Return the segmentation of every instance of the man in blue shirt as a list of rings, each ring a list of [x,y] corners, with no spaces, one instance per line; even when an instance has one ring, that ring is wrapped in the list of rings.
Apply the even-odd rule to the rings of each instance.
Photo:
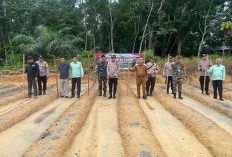
[[[74,98],[75,96],[75,94],[74,94],[76,83],[77,85],[77,98],[80,98],[81,86],[81,78],[85,77],[84,76],[84,72],[83,69],[82,64],[80,61],[79,63],[76,56],[73,57],[73,62],[70,63],[70,71],[72,79],[72,94],[70,98]]]
[[[225,82],[226,73],[225,68],[226,67],[221,64],[222,60],[221,59],[217,59],[216,61],[216,65],[214,65],[208,70],[206,71],[210,73],[212,72],[213,76],[213,82],[214,94],[214,98],[217,99],[217,89],[219,92],[219,96],[221,101],[224,101],[222,97],[223,83],[224,82]]]

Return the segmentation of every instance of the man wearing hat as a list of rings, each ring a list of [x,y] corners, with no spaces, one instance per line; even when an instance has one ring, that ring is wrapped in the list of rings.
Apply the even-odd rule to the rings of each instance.
[[[129,69],[130,72],[136,72],[136,79],[137,89],[137,93],[138,97],[136,98],[140,99],[140,88],[142,84],[143,94],[143,99],[147,99],[146,92],[146,83],[148,79],[148,75],[147,68],[146,64],[143,63],[143,59],[141,56],[139,59],[139,63],[135,65],[132,69]]]
[[[156,74],[158,73],[159,69],[158,65],[154,62],[156,61],[155,58],[156,57],[151,57],[151,62],[147,63],[148,77],[148,79],[146,85],[147,96],[152,96],[153,91],[155,86]]]
[[[207,58],[208,56],[207,54],[203,54],[202,56],[203,60],[201,60],[198,64],[198,68],[200,71],[200,77],[199,79],[201,87],[202,94],[203,94],[203,90],[205,90],[207,96],[208,94],[209,96],[209,87],[210,77],[210,73],[206,72],[206,79],[205,76],[205,71],[207,71],[212,65],[212,63],[209,59],[208,62],[207,64]],[[204,88],[204,81],[205,83],[205,89],[202,88]],[[207,66],[206,68],[206,63],[207,65]]]
[[[181,60],[180,58],[182,57],[178,56],[176,58],[176,62],[173,64],[172,64],[170,69],[168,70],[172,71],[173,81],[173,98],[176,98],[176,90],[178,85],[178,93],[179,99],[183,99],[182,94],[181,96],[182,92],[182,84],[184,79],[185,81],[187,77],[186,73],[186,69],[185,64],[180,61]]]
[[[140,56],[137,56],[135,60],[135,61],[132,62],[132,69],[137,63],[138,65],[139,61]]]
[[[113,97],[115,100],[116,96],[117,87],[118,79],[118,74],[120,70],[119,64],[116,61],[116,57],[117,56],[113,55],[111,57],[111,62],[108,63],[107,68],[107,74],[109,78],[109,96],[110,94],[109,99],[113,98],[112,97],[112,87],[114,84]]]
[[[99,96],[102,96],[102,83],[103,85],[104,97],[106,97],[106,90],[107,86],[106,88],[107,78],[107,62],[105,60],[105,55],[101,55],[103,56],[100,56],[100,62],[98,63],[97,70],[97,75],[96,73],[99,83]]]
[[[33,57],[32,56],[28,56],[27,59],[28,61],[27,66],[25,72],[27,73],[28,89],[28,98],[31,98],[32,92],[32,85],[33,87],[33,91],[34,91],[33,93],[35,99],[37,96],[37,86],[36,81],[38,81],[39,74],[40,72],[39,73],[39,68],[38,64],[33,61]]]
[[[49,69],[48,64],[45,60],[44,62],[44,58],[41,54],[39,57],[39,61],[35,62],[39,65],[40,74],[38,78],[38,87],[39,91],[38,95],[42,95],[42,89],[43,91],[44,96],[46,92],[46,88],[47,80],[49,76]],[[43,84],[43,89],[42,86],[42,82]]]
[[[167,94],[169,94],[169,88],[171,83],[171,87],[172,93],[173,95],[173,84],[172,71],[167,72],[168,67],[168,65],[170,69],[171,67],[171,65],[174,64],[173,59],[173,57],[171,56],[169,56],[169,62],[166,62],[163,69],[163,77],[167,80],[165,81],[167,84]]]

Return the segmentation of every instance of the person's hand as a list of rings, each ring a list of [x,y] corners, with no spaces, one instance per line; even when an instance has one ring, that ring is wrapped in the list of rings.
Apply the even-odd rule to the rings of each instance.
[[[68,80],[71,80],[71,77],[69,75]]]
[[[185,75],[184,80],[185,83],[187,81],[187,77]]]
[[[35,81],[38,81],[38,79],[39,78],[35,77]]]
[[[110,78],[114,78],[114,75],[110,75]]]
[[[223,80],[223,83],[225,83],[225,80]]]

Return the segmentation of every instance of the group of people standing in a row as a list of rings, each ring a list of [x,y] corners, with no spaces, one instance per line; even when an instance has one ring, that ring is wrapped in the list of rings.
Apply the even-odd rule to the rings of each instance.
[[[81,80],[84,76],[84,71],[82,65],[82,63],[78,61],[76,56],[74,56],[70,64],[66,63],[65,57],[61,57],[59,67],[54,69],[60,71],[60,83],[61,97],[68,98],[69,88],[69,81],[71,78],[72,82],[71,98],[75,98],[75,89],[77,85],[77,98],[80,98],[81,88]],[[99,96],[103,96],[106,97],[107,85],[107,78],[109,78],[109,99],[116,98],[117,87],[118,81],[118,75],[120,70],[120,66],[116,60],[116,55],[112,55],[110,62],[107,62],[105,56],[103,55],[99,57],[99,62],[97,63],[96,76],[98,80],[99,84]],[[200,77],[199,79],[201,87],[202,93],[205,90],[206,95],[209,95],[209,91],[210,73],[213,72],[213,78],[214,98],[217,99],[217,89],[219,92],[219,97],[223,102],[222,93],[222,86],[226,76],[225,67],[221,63],[221,59],[216,59],[216,65],[212,65],[211,61],[207,59],[207,55],[203,53],[203,60],[199,62],[198,67],[200,71]],[[159,66],[157,65],[155,57],[151,57],[151,61],[145,65],[143,57],[139,57],[136,62],[131,69],[129,67],[129,72],[136,72],[137,95],[140,99],[140,88],[142,85],[143,98],[147,100],[147,96],[152,96],[153,91],[155,86],[156,76],[159,71]],[[47,80],[49,76],[49,72],[48,63],[44,61],[44,57],[40,54],[39,60],[35,63],[33,60],[32,56],[28,56],[28,61],[26,70],[28,82],[28,97],[31,97],[32,93],[32,86],[34,90],[34,96],[36,99],[37,93],[37,86],[36,81],[38,81],[39,90],[38,95],[46,94],[46,88]],[[181,57],[179,56],[176,57],[176,62],[173,62],[173,58],[171,55],[168,62],[164,64],[163,72],[163,76],[166,80],[167,86],[167,95],[169,92],[170,84],[172,90],[173,98],[177,98],[177,86],[178,88],[178,95],[179,99],[183,99],[182,94],[182,87],[183,81],[187,80],[186,68],[185,64],[181,62]]]

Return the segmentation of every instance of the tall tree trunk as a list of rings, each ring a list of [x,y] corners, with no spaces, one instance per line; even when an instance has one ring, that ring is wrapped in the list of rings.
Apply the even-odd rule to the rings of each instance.
[[[139,31],[140,26],[139,28],[140,24],[140,14],[138,17],[138,24],[136,21],[136,17],[135,19],[134,32],[134,37],[133,44],[132,53],[135,53],[135,47],[137,39],[137,38]]]
[[[140,44],[139,53],[141,53],[141,50],[143,42],[145,35],[145,34],[148,24],[151,14],[151,13],[153,9],[153,1],[152,3],[149,14],[147,18],[147,21],[143,32],[142,39],[142,40]]]
[[[179,38],[178,41],[178,45],[177,54],[180,55],[181,55],[182,47],[182,46],[184,42],[184,40]]]
[[[151,28],[151,26],[149,23],[149,50],[154,51],[154,47],[153,38],[153,32]]]
[[[114,28],[114,23],[111,10],[110,6],[109,4],[109,8],[110,20],[110,24],[111,22],[110,27],[110,34],[111,40],[110,38],[111,42],[111,50],[114,51],[114,32],[113,34]]]

